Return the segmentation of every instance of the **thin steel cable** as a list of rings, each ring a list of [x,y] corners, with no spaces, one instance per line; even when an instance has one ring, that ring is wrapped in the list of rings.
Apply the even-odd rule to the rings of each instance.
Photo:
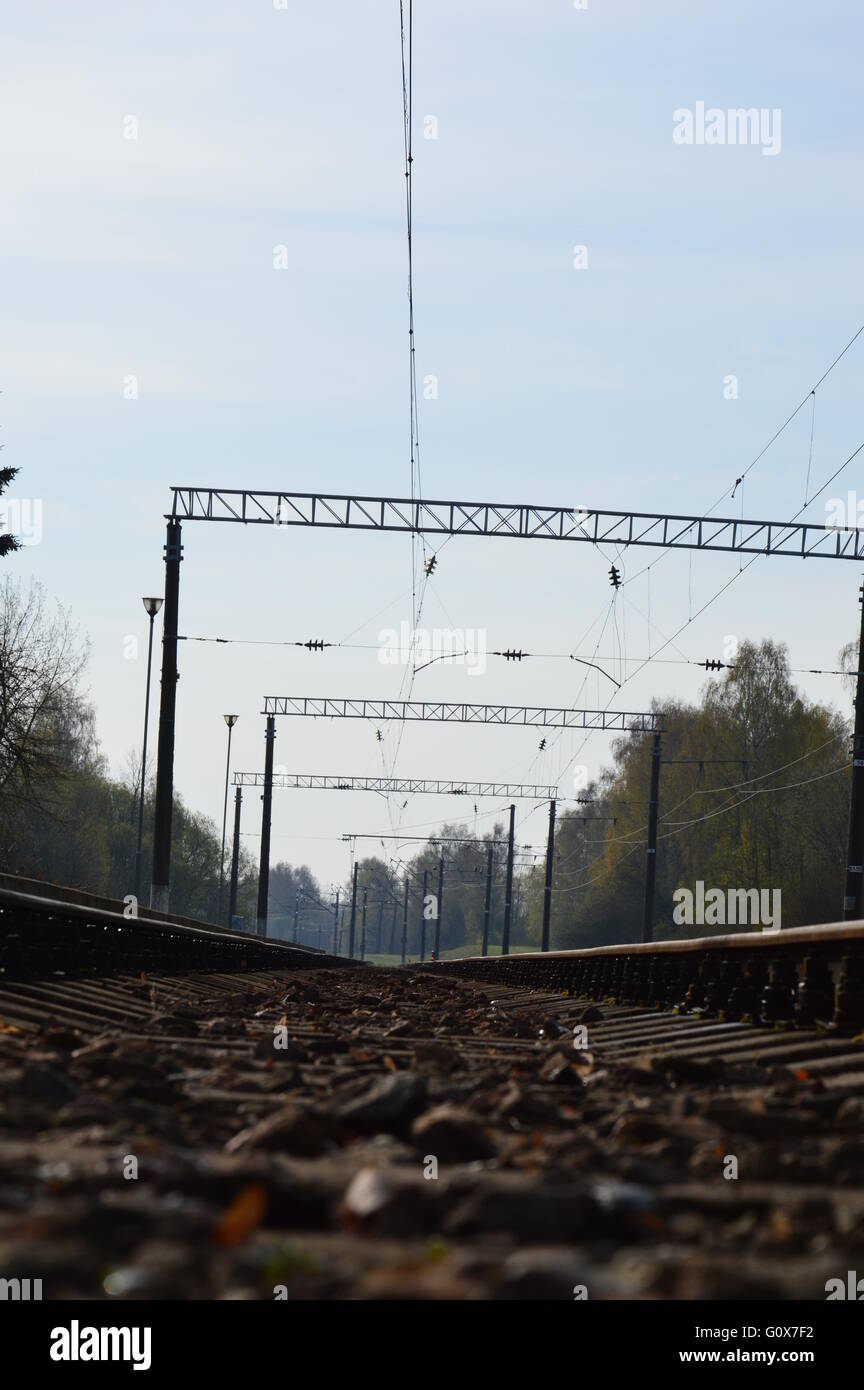
[[[814,387],[812,394],[812,402],[811,425],[807,472],[804,491],[805,505],[808,494],[813,456],[813,451],[815,424],[816,395]]]
[[[804,406],[828,377],[864,331],[864,322],[854,334],[819,379],[757,454],[744,469],[736,480],[735,487],[742,483],[795,418]],[[667,548],[662,554],[631,577],[625,583],[631,583],[664,559],[671,553],[673,548]],[[707,519],[714,510],[727,496],[728,486],[710,506],[700,519]],[[819,493],[818,492],[803,505],[808,507]],[[801,515],[800,510],[795,516]]]

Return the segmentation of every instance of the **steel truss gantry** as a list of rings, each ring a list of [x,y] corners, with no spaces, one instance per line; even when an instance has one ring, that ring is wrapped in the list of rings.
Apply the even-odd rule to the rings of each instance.
[[[357,718],[375,720],[422,721],[558,728],[620,732],[663,732],[663,715],[658,712],[630,712],[615,710],[598,710],[477,704],[465,702],[400,701],[361,699],[340,699],[298,696],[266,696],[262,712],[267,716],[292,716],[334,718]]]
[[[163,650],[155,809],[151,905],[166,911],[169,906],[180,572],[183,521],[205,521],[290,528],[307,527],[448,536],[463,535],[576,542],[625,548],[630,546],[859,561],[864,560],[864,530],[805,523],[574,507],[554,507],[520,503],[467,502],[251,489],[174,486],[167,521]],[[859,918],[864,908],[864,676],[859,671],[856,704],[861,712],[857,722],[844,919]],[[505,706],[462,707],[502,711],[500,719],[466,719],[443,711],[460,707],[440,705],[440,720],[506,723]],[[615,724],[563,724],[559,727],[616,728]],[[649,846],[647,879],[653,878],[655,856]],[[660,727],[650,729],[659,743]]]
[[[556,787],[550,786],[487,782],[464,782],[423,779],[402,779],[311,774],[281,774],[273,772],[269,778],[266,770],[262,773],[235,772],[233,780],[239,798],[243,786],[262,787],[262,852],[259,878],[258,931],[265,934],[269,899],[269,836],[272,791],[279,789],[333,790],[444,795],[506,797],[516,799],[547,800],[555,806]],[[441,906],[443,882],[443,858],[439,867],[439,887],[436,913],[435,952],[439,949],[441,925]],[[515,830],[514,812],[516,807],[510,803],[510,838],[508,842],[508,871],[512,894],[513,835]],[[268,717],[267,748],[271,750],[275,736],[275,715]],[[511,901],[509,894],[505,906],[505,941],[509,939]],[[232,869],[232,900],[236,900],[236,854]],[[352,923],[356,912],[356,873],[352,898]],[[349,954],[353,955],[353,927],[349,937]],[[239,819],[235,825],[235,844],[239,838]],[[488,902],[485,931],[488,935]],[[391,837],[369,836],[376,839]]]
[[[239,489],[174,487],[171,517],[179,521],[200,520],[283,527],[318,527],[451,536],[460,534],[568,541],[617,547],[637,546],[853,560],[864,560],[864,530],[794,522],[573,507],[557,507],[518,503],[493,503]]]
[[[273,774],[273,789],[364,791],[386,794],[421,794],[547,800],[556,796],[556,788],[550,785],[537,785],[487,781],[432,780],[416,778],[402,779],[374,777],[315,774]],[[264,787],[265,778],[263,773],[234,772],[233,785],[240,787]]]
[[[265,936],[268,909],[272,795],[275,783],[274,759],[276,717],[353,718],[372,720],[376,722],[410,720],[440,722],[483,723],[506,727],[552,727],[621,732],[650,732],[658,739],[663,727],[663,714],[657,711],[632,713],[625,712],[456,703],[347,699],[295,696],[266,696],[263,712],[266,716],[264,773],[260,774],[263,790],[257,918],[257,933]],[[504,945],[508,947],[512,896],[513,841],[515,805],[510,803],[510,849],[508,857],[508,883],[505,911]]]

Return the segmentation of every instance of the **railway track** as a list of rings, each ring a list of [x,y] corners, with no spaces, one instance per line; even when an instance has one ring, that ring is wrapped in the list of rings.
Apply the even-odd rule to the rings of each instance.
[[[612,1031],[602,1031],[605,1054],[627,1060],[660,1057],[781,1065],[820,1079],[826,1088],[858,1094],[864,1087],[864,926],[836,924],[824,927],[792,929],[782,933],[740,934],[681,942],[667,942],[506,957],[476,958],[436,963],[435,969],[493,987],[504,985],[563,992],[566,997],[603,1002],[628,1009]]]
[[[0,886],[0,980],[5,982],[63,975],[70,979],[146,972],[164,967],[177,974],[218,969],[237,971],[304,964],[309,968],[326,959],[332,966],[340,961],[312,948],[273,941],[177,917],[161,916],[148,910],[128,916],[122,905],[76,893],[65,899],[51,889],[52,897],[9,887],[8,878]]]
[[[856,989],[864,928],[832,928],[767,940],[738,938],[383,969],[166,920],[128,923],[107,908],[11,898],[7,889],[0,905],[0,1277],[42,1279],[44,1298],[565,1299],[825,1299],[827,1282],[864,1266],[864,1050],[857,1040]]]
[[[774,932],[751,932],[681,941],[597,947],[583,950],[472,958],[436,963],[433,968],[485,983],[561,989],[577,997],[615,1000],[661,1009],[672,1008],[776,1027],[817,1025],[835,1033],[857,1034],[864,1030],[864,924],[839,923]]]

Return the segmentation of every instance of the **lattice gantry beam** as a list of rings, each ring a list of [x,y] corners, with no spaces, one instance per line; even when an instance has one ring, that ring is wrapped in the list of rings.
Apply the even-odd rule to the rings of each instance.
[[[272,716],[297,716],[331,718],[359,718],[379,721],[401,720],[580,729],[619,732],[626,731],[660,733],[663,729],[663,715],[657,711],[636,713],[617,710],[591,710],[474,704],[462,702],[432,702],[266,696],[262,713]]]
[[[556,797],[557,789],[550,785],[513,784],[508,782],[411,779],[311,774],[273,774],[273,789],[338,790],[409,794],[423,794],[543,800],[550,800]],[[261,787],[265,785],[265,773],[236,772],[233,778],[234,786]]]
[[[203,520],[283,527],[316,527],[448,535],[459,534],[559,540],[624,547],[634,546],[856,560],[864,560],[864,530],[800,523],[533,505],[390,498],[349,495],[174,487],[171,517],[181,521]]]

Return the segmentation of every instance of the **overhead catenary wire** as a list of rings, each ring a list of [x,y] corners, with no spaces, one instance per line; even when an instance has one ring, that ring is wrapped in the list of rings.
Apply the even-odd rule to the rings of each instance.
[[[746,475],[757,463],[777,437],[782,433],[783,429],[787,426],[810,397],[821,384],[841,359],[864,330],[864,325],[862,325],[840,354],[838,354],[834,361],[819,380],[816,385],[804,398],[797,408],[792,413],[759,454],[751,462],[737,481],[741,483]],[[758,559],[760,555],[755,555],[744,565],[742,564],[738,571],[725,583],[699,608],[695,614],[691,612],[685,622],[680,625],[671,638],[667,638],[658,650],[661,651],[665,650],[669,645],[673,645],[676,637],[680,635],[683,631],[726,591],[736,579]],[[796,517],[818,497],[854,459],[861,451],[864,445],[862,444],[840,464],[838,468],[831,474],[811,496],[805,498],[804,506],[796,513]],[[622,685],[627,681],[634,678],[641,670],[653,660],[659,660],[658,652],[651,652],[649,647],[649,657],[636,661],[636,670],[626,675]],[[816,674],[849,674],[824,668],[797,668]],[[582,741],[578,750],[565,766],[561,775],[571,766],[587,742],[587,738]],[[630,658],[622,658],[619,650],[619,659],[622,663],[631,664]],[[552,656],[559,654],[548,654]],[[693,664],[703,664],[694,662]],[[401,740],[401,731],[400,732],[400,742]],[[533,811],[527,814],[533,814]]]
[[[792,790],[846,771],[852,764],[847,763],[815,777],[780,788],[767,788],[751,792],[733,803],[682,823],[678,827],[663,834],[658,834],[658,839],[670,839],[714,817],[739,809],[761,794],[770,794],[775,791]],[[615,865],[603,867],[600,872],[577,884],[561,885],[560,877],[568,878],[574,875],[555,876],[559,883],[553,885],[553,893],[572,893],[583,887],[590,886],[608,874],[611,869],[616,869],[637,850],[644,849],[647,840],[632,841],[614,837],[606,837],[602,840],[590,841],[586,840],[585,844],[601,844],[605,847],[611,844],[627,844],[627,853],[619,857]]]
[[[810,390],[736,479],[735,488],[744,481],[809,400],[815,393],[837,366],[864,331],[863,322]],[[677,637],[724,593],[760,556],[756,554],[745,564],[741,562],[735,574],[714,593],[695,613],[689,612],[687,620],[651,655],[649,642],[649,657],[637,664],[636,669],[628,674],[622,682],[622,686],[632,679],[670,645],[674,645]],[[811,496],[805,496],[804,504],[789,521],[794,522],[854,460],[864,448],[864,442],[851,453]],[[650,574],[653,567],[673,551],[669,546],[661,555],[624,581],[624,585],[630,585],[643,574]],[[560,771],[558,782],[581,755],[591,736],[589,732],[582,740],[576,751]],[[703,515],[706,520],[727,494],[725,489]],[[560,733],[554,741],[556,746],[564,735]]]
[[[811,463],[813,424],[815,417],[815,393],[851,348],[864,331],[863,323],[807,393],[760,450],[736,478],[733,494],[798,414],[812,396],[814,416],[811,420]],[[411,152],[410,143],[411,126],[410,115],[410,100],[412,80],[411,8],[409,4],[409,56],[407,78],[404,59],[404,14],[400,4],[400,18],[402,22],[403,54],[403,114],[405,118],[406,142],[406,185],[411,185],[412,161],[409,157]],[[689,606],[688,618],[676,631],[671,638],[665,639],[658,651],[664,651],[694,621],[728,589],[737,577],[744,573],[759,556],[755,554],[746,564],[741,563],[735,575],[715,592],[696,612],[692,613],[692,598]],[[863,443],[830,476],[812,496],[805,495],[804,504],[791,520],[795,520],[836,478],[864,448]],[[413,327],[413,241],[409,249],[409,258],[411,269],[410,304],[411,321],[409,325],[412,354],[412,383],[415,379],[413,373],[414,352]],[[622,686],[658,657],[657,652],[651,654],[649,634],[649,657],[636,663],[636,670],[625,676]],[[629,585],[644,572],[650,572],[653,566],[672,551],[669,547],[660,557],[623,582]],[[559,776],[559,780],[576,760],[588,742],[589,734],[581,743],[573,757],[566,763]],[[703,514],[706,519],[726,495],[726,488]],[[846,674],[818,668],[800,668],[812,674]],[[411,220],[412,212],[410,196],[406,205],[408,218],[409,242],[411,241]],[[414,455],[414,428],[412,423],[412,460]],[[397,754],[402,733],[401,729],[397,745]],[[623,658],[622,663],[631,664],[627,658]],[[558,744],[561,734],[553,743]],[[412,395],[412,401],[416,405],[416,398]],[[810,470],[808,465],[808,487]],[[395,755],[392,766],[395,767]],[[412,405],[412,422],[414,418]]]
[[[864,331],[863,322],[828,367],[756,455],[745,467],[735,481],[733,492],[747,477],[797,416],[812,396],[815,410],[815,393],[827,379]],[[624,582],[630,584],[663,560],[671,552],[671,548],[666,548],[663,553]],[[728,484],[701,517],[700,520],[707,520],[715,509],[727,497]],[[790,520],[795,520],[808,505],[819,495],[819,491],[807,500],[806,489],[804,507]],[[830,478],[820,491],[830,484],[834,478]]]
[[[756,788],[754,783],[776,775],[816,754],[831,744],[847,737],[846,733],[841,733],[800,757],[776,769],[739,783],[725,785],[717,788],[697,787],[674,806],[668,809],[659,819],[661,824],[677,824],[669,820],[669,816],[695,796],[718,795],[728,791],[743,791],[743,796],[720,809],[725,811],[743,805],[758,795],[767,795],[808,785],[829,776],[837,775],[852,765],[848,762],[812,777],[776,787]],[[607,839],[605,843],[633,843],[633,837],[641,834],[647,827],[643,826],[622,836]],[[695,824],[710,817],[707,813],[678,824],[682,825]],[[611,802],[614,806],[614,797]]]
[[[805,504],[808,495],[813,455],[813,451],[815,427],[816,394],[815,389],[811,392],[812,400],[811,425],[809,449],[808,454],[808,461],[804,492]]]
[[[770,777],[776,776],[790,768],[806,761],[847,736],[846,731],[841,731],[798,757],[768,771],[732,784],[725,784],[715,788],[697,786],[672,807],[666,809],[659,819],[661,824],[667,821],[671,814],[696,796],[717,795],[725,792],[752,789],[755,783],[763,781]],[[625,836],[616,837],[617,842],[631,843],[633,836],[641,834],[648,827],[644,825],[635,830],[628,832]],[[614,796],[609,799],[609,804],[615,805]],[[766,791],[775,790],[767,787]]]
[[[409,444],[411,500],[415,501],[422,497],[416,363],[413,256],[413,1],[408,0],[407,60],[406,55],[405,2],[400,0],[400,42],[402,85],[402,110],[408,273],[409,414],[410,436]],[[411,582],[412,610],[411,659],[400,683],[400,695],[410,700],[415,675],[413,653],[416,642],[426,588],[431,574],[425,571],[425,539],[420,535],[420,555],[418,560],[418,535],[411,534]],[[394,748],[388,765],[383,736],[379,738],[381,765],[388,777],[394,777],[405,728],[403,720],[397,728]],[[399,814],[394,818],[388,801],[388,816],[392,829],[396,830]]]
[[[808,399],[813,399],[813,415],[811,419],[811,440],[810,463],[812,463],[812,446],[815,421],[815,392],[845,355],[864,330],[864,323],[857,331],[811,389],[759,452],[736,479],[735,488],[744,483],[745,479],[775,441],[784,431],[806,403]],[[724,584],[693,614],[691,603],[687,620],[681,624],[671,638],[666,638],[658,651],[663,651],[670,645],[674,645],[675,638],[678,636],[726,591],[740,574],[744,573],[759,556],[755,555],[745,564],[741,564],[736,574]],[[795,520],[835,479],[853,460],[861,451],[864,445],[861,445],[835,470],[811,496],[805,496],[805,501],[803,506],[791,520]],[[652,661],[660,660],[657,652],[650,652],[650,633],[649,631],[649,657],[642,659],[631,659],[621,654],[619,645],[618,659],[622,666],[635,664],[636,670],[625,675],[621,685],[631,679]],[[812,674],[839,675],[848,674],[835,669],[821,668],[793,668],[793,670],[805,671]],[[561,771],[561,777],[577,758],[588,741],[587,737],[582,742],[576,752]],[[408,87],[403,86],[403,99],[407,90],[410,96],[410,70],[411,54],[410,33],[409,29],[409,68]],[[411,305],[412,317],[410,326],[411,330],[412,358],[413,363],[413,285],[412,287]],[[410,184],[411,162],[406,158],[406,171],[408,176],[405,182]],[[725,494],[725,490],[705,514],[707,516],[714,509]],[[409,234],[411,229],[410,218],[410,201],[408,205],[409,223]],[[412,458],[413,454],[414,431],[412,427]],[[564,654],[546,654],[550,657],[560,656]],[[625,582],[629,583],[638,576],[633,576]],[[808,464],[808,489],[809,485],[810,468]],[[407,132],[410,138],[410,119]],[[695,665],[701,665],[702,663],[691,662]],[[412,680],[415,672],[411,671]],[[400,731],[399,742],[401,742],[401,729]],[[406,149],[410,149],[410,145],[406,145]],[[404,76],[404,62],[403,64],[403,78]],[[683,657],[684,662],[689,660]],[[409,26],[410,24],[410,11],[409,13]],[[650,564],[647,568],[650,572]],[[395,767],[395,755],[393,765]],[[534,813],[529,811],[528,815]],[[668,554],[669,550],[663,553]]]
[[[664,650],[689,626],[736,582],[762,555],[757,553],[728,579],[695,613],[688,617],[658,649],[653,657],[644,661],[625,677],[622,686],[631,680]],[[855,449],[813,495],[811,501],[828,487],[836,478],[864,449],[864,441]],[[582,741],[576,752],[565,766],[561,775],[576,761],[591,736],[589,732]],[[789,521],[795,521],[809,503],[805,504]],[[610,698],[605,708],[608,709],[613,702]]]
[[[331,649],[366,651],[381,651],[381,644],[353,644],[337,641],[309,640],[303,641],[286,639],[228,638],[219,636],[179,635],[177,640],[222,645],[253,645],[308,649],[312,651]],[[599,657],[606,661],[621,661],[626,664],[646,664],[687,665],[706,670],[706,661],[693,658],[657,658],[653,656],[619,656],[613,652]],[[573,652],[524,652],[519,652],[519,659],[567,660],[593,667],[615,684],[620,684],[599,665]],[[835,675],[848,677],[857,675],[856,671],[838,668],[788,667],[791,674]],[[477,656],[477,652],[467,649],[461,652],[444,653],[432,660],[448,661],[463,656]],[[504,651],[486,650],[482,655],[503,657],[509,659]],[[720,665],[726,669],[734,669],[734,662],[725,662]],[[414,671],[421,671],[424,667],[416,667]]]
[[[602,839],[582,841],[584,845],[602,845],[604,849],[619,845],[627,847],[627,853],[620,855],[613,865],[605,865],[600,872],[576,884],[568,884],[561,881],[577,876],[579,872],[561,874],[556,870],[556,885],[553,889],[554,893],[566,892],[571,893],[597,882],[608,873],[616,869],[637,850],[644,849],[647,839],[633,837],[643,835],[648,825],[643,825],[623,836],[605,835]],[[793,790],[841,773],[850,767],[849,762],[813,777],[779,787],[757,788],[736,799],[727,806],[680,823],[679,827],[657,837],[661,839],[671,838],[715,816],[740,808],[759,795],[769,795],[775,792]],[[676,825],[667,818],[694,796],[709,792],[715,794],[744,787],[752,787],[753,783],[774,776],[820,752],[847,735],[839,733],[799,757],[745,782],[724,785],[718,788],[696,788],[660,816],[660,823]],[[576,856],[581,850],[577,847],[564,863]],[[613,796],[608,804],[616,804]]]

